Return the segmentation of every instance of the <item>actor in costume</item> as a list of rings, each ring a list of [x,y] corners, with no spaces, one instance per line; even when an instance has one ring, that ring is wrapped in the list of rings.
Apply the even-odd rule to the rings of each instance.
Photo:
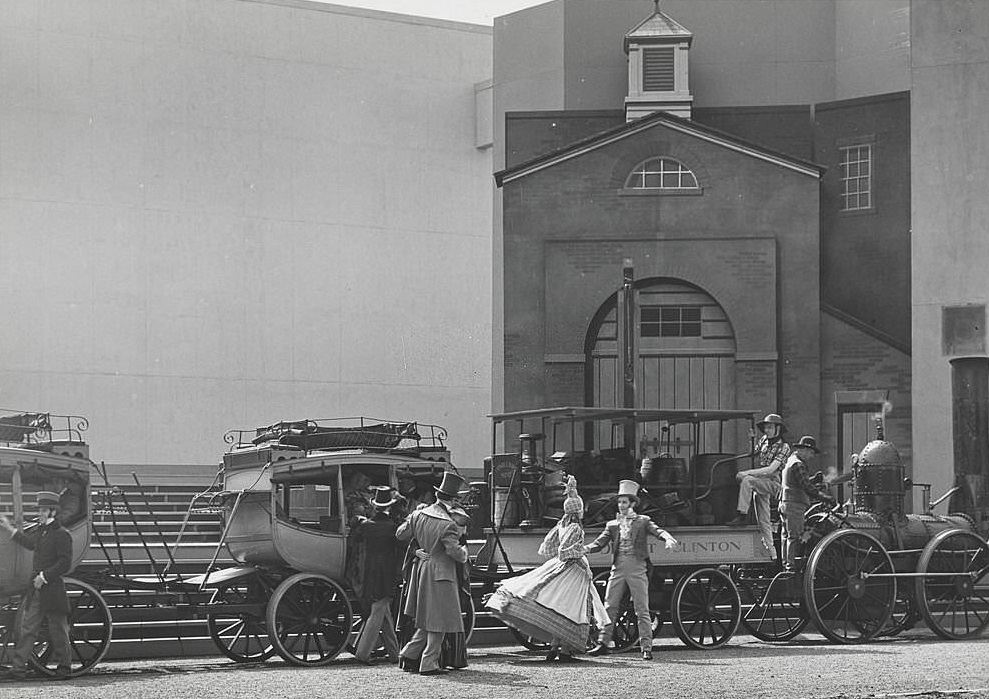
[[[21,603],[21,623],[11,658],[11,667],[7,674],[11,679],[23,679],[26,675],[29,655],[32,651],[43,621],[47,620],[52,661],[56,666],[56,678],[68,678],[71,672],[70,640],[68,619],[69,603],[62,577],[72,566],[72,543],[70,534],[61,526],[59,519],[59,494],[43,490],[36,495],[40,527],[28,534],[16,529],[6,517],[0,517],[0,525],[20,546],[34,551],[33,562],[32,583]]]
[[[399,651],[391,605],[397,589],[401,558],[396,532],[397,525],[391,518],[389,510],[398,500],[391,488],[386,486],[376,486],[374,496],[370,503],[373,515],[370,519],[361,517],[356,527],[354,541],[364,549],[360,574],[352,585],[360,600],[366,619],[354,653],[357,660],[364,664],[371,664],[371,654],[379,646],[379,634],[390,662],[397,662]]]
[[[648,592],[651,563],[649,555],[648,536],[653,536],[664,541],[667,549],[673,549],[678,543],[672,535],[659,527],[647,516],[635,513],[634,508],[638,503],[638,484],[631,480],[621,480],[619,485],[617,518],[608,523],[599,537],[585,549],[588,554],[602,550],[610,544],[613,552],[613,563],[607,584],[605,605],[609,620],[601,635],[599,647],[595,651],[596,655],[606,653],[611,642],[614,626],[626,589],[631,595],[636,615],[643,661],[652,659],[652,630]]]
[[[773,542],[770,507],[771,503],[779,498],[781,472],[791,452],[790,448],[783,438],[786,428],[782,418],[777,414],[768,414],[757,425],[763,434],[756,446],[754,453],[760,466],[749,470],[740,471],[735,475],[740,487],[737,505],[737,516],[726,524],[730,526],[741,526],[747,523],[749,509],[754,497],[756,520],[760,530],[763,544],[771,554],[771,558],[776,559],[776,551]]]
[[[804,435],[793,447],[793,452],[788,459],[782,473],[782,486],[780,507],[781,523],[782,557],[785,571],[794,571],[796,554],[804,529],[804,517],[812,501],[834,502],[834,498],[829,494],[821,491],[813,485],[808,476],[808,467],[819,452],[814,436]]]
[[[578,496],[576,479],[570,475],[566,485],[562,519],[546,535],[539,549],[540,555],[552,557],[539,567],[525,574],[506,580],[490,598],[486,604],[499,619],[528,636],[550,643],[550,650],[545,660],[569,660],[586,649],[591,628],[603,629],[608,621],[607,612],[593,587],[591,570],[585,555],[584,534],[581,524],[584,507],[582,499]]]
[[[408,582],[404,613],[413,619],[416,629],[411,639],[401,650],[400,663],[404,669],[426,675],[445,674],[439,663],[445,633],[464,632],[459,601],[456,564],[467,562],[467,548],[460,544],[460,533],[450,514],[461,492],[466,490],[466,480],[451,472],[446,472],[440,485],[436,489],[437,503],[416,510],[398,527],[397,536],[400,541],[416,540],[418,544]]]

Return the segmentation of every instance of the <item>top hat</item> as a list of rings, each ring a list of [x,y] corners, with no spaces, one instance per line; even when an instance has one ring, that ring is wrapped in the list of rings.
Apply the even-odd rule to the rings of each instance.
[[[36,495],[38,508],[47,507],[58,507],[60,504],[59,494],[51,491],[39,491]]]
[[[779,414],[771,413],[765,416],[762,420],[756,423],[758,427],[762,430],[764,425],[769,424],[775,424],[780,426],[780,433],[786,432],[786,427],[782,418]]]
[[[459,475],[449,471],[444,471],[443,478],[441,484],[435,488],[437,494],[444,495],[450,497],[455,497],[468,491],[467,481]]]
[[[813,436],[805,435],[800,438],[796,443],[792,445],[792,449],[803,448],[811,449],[814,453],[821,453],[816,444],[816,440]]]
[[[584,504],[577,491],[577,484],[576,479],[573,475],[569,475],[565,488],[566,495],[563,505],[563,510],[564,514],[581,514],[584,509]]]
[[[398,498],[391,487],[387,486],[371,486],[375,496],[371,499],[370,504],[376,508],[381,509],[388,507],[398,502]]]
[[[625,496],[633,497],[633,498],[638,499],[639,484],[633,480],[620,480],[619,482],[618,497]]]

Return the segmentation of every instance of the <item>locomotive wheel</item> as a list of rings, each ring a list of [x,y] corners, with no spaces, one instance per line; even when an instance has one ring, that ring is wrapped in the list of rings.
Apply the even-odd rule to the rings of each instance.
[[[925,547],[918,563],[917,572],[925,575],[916,581],[916,603],[927,625],[940,637],[951,640],[973,637],[982,632],[989,623],[989,546],[972,532],[955,529],[940,532]]]
[[[741,601],[738,589],[730,576],[718,569],[706,568],[692,572],[680,579],[674,590],[671,604],[672,622],[677,634],[686,645],[699,649],[711,649],[720,647],[727,643],[737,630],[741,617]]]
[[[790,573],[779,573],[771,577],[764,575],[747,576],[744,569],[736,580],[745,610],[741,620],[742,626],[748,633],[762,641],[771,642],[782,642],[791,640],[800,634],[808,623],[809,619],[803,600],[800,576]]]
[[[289,663],[302,666],[319,666],[331,662],[347,644],[353,622],[353,613],[345,592],[337,583],[322,574],[298,573],[284,580],[276,589],[267,606],[266,621],[269,637],[279,655]]]
[[[921,617],[917,610],[910,590],[903,585],[898,585],[896,600],[889,620],[880,633],[881,636],[890,637],[896,636],[905,630],[911,629]]]
[[[100,662],[109,649],[112,633],[112,622],[109,608],[100,593],[92,585],[77,579],[66,577],[64,583],[69,602],[70,611],[68,617],[71,652],[70,677],[83,676]],[[54,676],[57,670],[51,659],[51,646],[48,640],[47,622],[43,622],[33,654],[28,660],[33,668],[44,675]]]
[[[869,577],[876,574],[893,575],[894,569],[890,556],[878,540],[866,533],[850,529],[836,530],[825,537],[813,550],[808,560],[804,576],[804,598],[811,618],[821,633],[833,642],[848,644],[868,641],[881,632],[889,620],[896,598],[896,583],[893,577]]]
[[[227,657],[238,663],[262,662],[274,655],[275,650],[268,636],[265,615],[266,591],[256,576],[248,579],[239,579],[218,588],[209,602],[210,612],[207,618],[207,624],[210,636],[217,648]],[[253,605],[257,605],[257,611],[223,611],[223,605]]]

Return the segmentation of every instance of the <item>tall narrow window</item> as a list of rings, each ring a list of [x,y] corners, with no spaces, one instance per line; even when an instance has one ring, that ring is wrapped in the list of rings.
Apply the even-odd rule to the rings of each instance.
[[[625,188],[630,189],[690,190],[698,189],[697,180],[693,172],[678,161],[670,158],[654,158],[641,163],[631,172],[626,181]]]
[[[872,194],[872,145],[868,144],[840,147],[841,205],[841,211],[853,211],[867,209],[871,209],[873,205]]]
[[[675,89],[674,52],[674,47],[644,48],[643,55],[642,88],[643,92],[671,92]]]

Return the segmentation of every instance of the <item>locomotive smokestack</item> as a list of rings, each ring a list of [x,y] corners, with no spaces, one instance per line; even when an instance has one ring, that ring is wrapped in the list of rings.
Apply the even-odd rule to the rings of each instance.
[[[961,357],[950,360],[952,371],[952,401],[954,464],[954,485],[960,488],[951,498],[949,510],[970,514],[976,519],[978,530],[985,533],[989,525],[989,357]]]

